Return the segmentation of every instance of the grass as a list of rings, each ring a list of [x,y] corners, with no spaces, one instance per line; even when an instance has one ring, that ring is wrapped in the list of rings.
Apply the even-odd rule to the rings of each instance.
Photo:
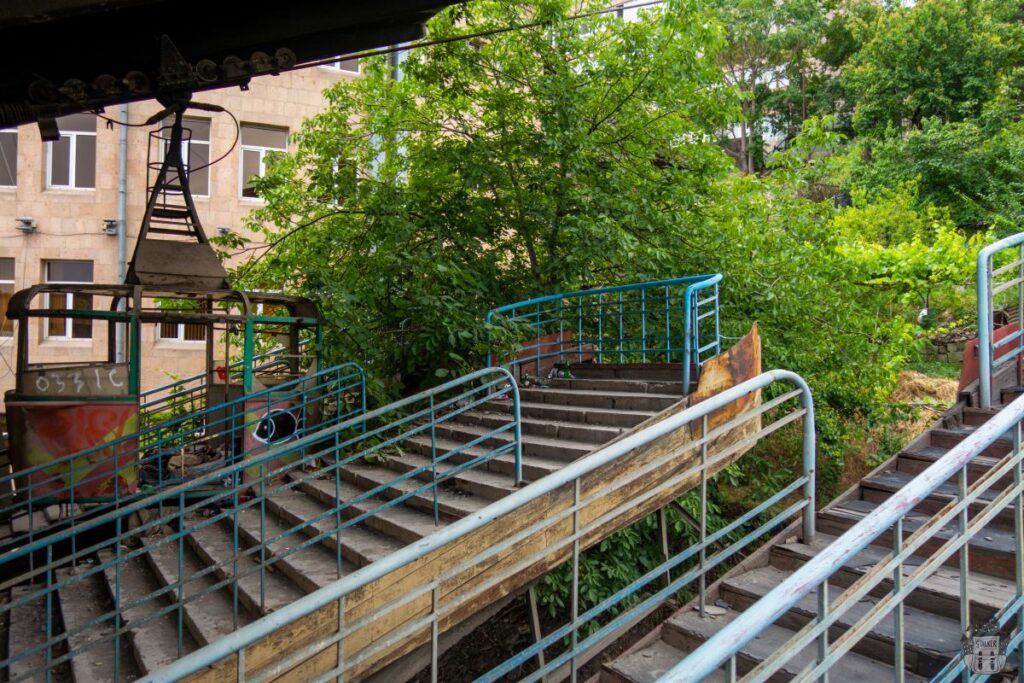
[[[919,361],[906,364],[905,369],[918,372],[927,376],[946,379],[959,379],[960,373],[960,364],[952,362],[942,361]]]

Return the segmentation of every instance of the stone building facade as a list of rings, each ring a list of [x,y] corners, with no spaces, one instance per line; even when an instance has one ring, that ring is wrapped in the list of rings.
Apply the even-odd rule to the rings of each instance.
[[[52,281],[120,282],[116,229],[119,211],[120,128],[87,113],[59,120],[63,138],[57,143],[44,143],[35,124],[0,131],[0,310],[5,310],[10,293],[37,283]],[[304,120],[325,108],[323,91],[340,80],[358,77],[358,63],[344,61],[332,67],[318,67],[252,79],[249,91],[223,90],[196,94],[194,100],[223,106],[242,124],[240,142],[225,159],[192,178],[197,207],[206,232],[211,236],[222,230],[242,233],[245,217],[261,201],[246,190],[248,176],[260,173],[266,150],[289,146],[289,134],[299,130]],[[170,375],[183,376],[203,369],[205,342],[195,339],[197,331],[169,325],[147,325],[142,337],[143,389],[167,383]],[[75,327],[60,320],[30,331],[33,362],[74,361],[104,358],[107,346],[106,325]],[[157,126],[128,127],[127,155],[126,252],[130,260],[147,199],[147,155],[151,152],[150,134]],[[187,152],[194,167],[229,150],[237,132],[231,117],[223,113],[190,112],[192,136]],[[13,324],[5,319],[0,338],[0,390],[14,389],[15,348]],[[127,105],[129,123],[140,124],[161,109],[159,103],[148,101]],[[113,108],[103,114],[116,121],[121,113]]]

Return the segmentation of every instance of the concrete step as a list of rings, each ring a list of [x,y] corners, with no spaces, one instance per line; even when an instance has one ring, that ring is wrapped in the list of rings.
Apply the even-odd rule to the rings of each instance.
[[[522,388],[520,392],[521,400],[533,403],[543,403],[551,405],[563,405],[610,410],[625,410],[659,412],[681,400],[679,395],[651,393],[643,394],[628,392],[595,392],[548,388]]]
[[[179,590],[184,602],[182,607],[184,623],[195,640],[202,645],[207,645],[253,621],[244,605],[235,595],[231,584],[224,585],[213,570],[200,559],[189,544],[183,544],[180,558],[182,583],[179,587],[179,547],[177,542],[171,542],[153,549],[145,555],[151,569],[162,585],[172,589],[168,595],[177,602],[179,598]]]
[[[584,443],[595,445],[602,445],[613,439],[625,431],[625,427],[614,427],[570,421],[537,419],[524,416],[521,420],[521,427],[524,437],[538,437]],[[468,411],[459,415],[457,419],[460,423],[476,425],[492,430],[509,424],[509,417],[491,412]]]
[[[278,517],[286,524],[293,527],[309,522],[302,530],[308,537],[320,536],[319,543],[334,553],[337,547],[335,530],[338,524],[333,504],[328,505],[319,498],[303,492],[303,495],[275,497],[267,501],[268,510]],[[355,525],[344,529],[341,533],[341,548],[344,561],[359,567],[365,566],[401,548],[403,544],[362,525]],[[328,481],[332,495],[334,487],[333,481]]]
[[[377,495],[367,496],[365,489],[346,483],[342,489],[342,498],[349,503],[344,511],[347,519],[363,518],[362,524],[371,529],[390,538],[403,545],[414,542],[434,532],[447,523],[443,519],[436,525],[432,513],[399,503],[386,508],[389,498]],[[335,498],[335,483],[318,479],[301,482],[300,487],[307,494],[329,502]]]
[[[443,480],[442,484],[471,495],[478,496],[491,501],[498,500],[516,489],[512,476],[499,474],[487,470],[479,465],[454,473],[461,464],[454,462],[454,458],[450,461],[438,462],[436,466],[438,479]],[[405,451],[401,456],[389,456],[383,465],[394,473],[407,474],[422,482],[433,482],[433,475],[430,457]],[[449,449],[460,447],[459,443],[440,440],[438,444],[438,459]]]
[[[959,567],[942,567],[923,581],[919,588],[906,597],[905,605],[925,611],[932,612],[951,619],[958,619],[960,606]],[[1014,582],[971,570],[968,585],[973,619],[983,622],[992,617],[1015,596]],[[771,565],[788,572],[794,571],[834,541],[836,537],[818,532],[812,544],[790,543],[776,545],[771,548]],[[834,585],[847,587],[876,565],[890,558],[890,551],[880,547],[868,546],[845,563],[830,579]],[[914,556],[904,564],[904,575],[912,574],[924,559]],[[892,580],[883,580],[874,593],[879,597],[892,590]]]
[[[661,639],[656,639],[645,647],[629,652],[604,663],[600,675],[600,683],[654,683],[689,653],[675,647]],[[718,676],[706,679],[710,681],[726,681],[724,674],[718,671]]]
[[[491,446],[474,446],[454,451],[460,444],[443,438],[439,443],[438,454],[449,453],[447,461],[456,464],[463,464],[483,458],[487,459],[473,466],[505,477],[512,481],[515,475],[515,457],[513,449],[495,456],[491,453]],[[523,480],[528,482],[537,480],[563,467],[566,462],[533,456],[525,457],[521,460]],[[428,437],[417,436],[405,440],[402,445],[403,450],[430,458],[432,451],[432,446]]]
[[[626,379],[656,381],[681,381],[682,371],[682,363],[641,363],[588,362],[570,364],[570,369],[575,377],[585,379]]]
[[[913,475],[920,474],[932,464],[948,452],[949,448],[930,446],[917,446],[900,452],[896,464],[897,471],[903,472]],[[967,466],[968,483],[973,483],[999,462],[997,458],[980,455],[972,459]],[[1010,479],[1004,477],[999,480],[1000,485]],[[949,482],[956,482],[957,476],[950,478]]]
[[[95,571],[91,565],[83,565],[77,568],[58,570],[57,575],[59,582],[69,582],[64,588],[58,589],[61,614],[67,639],[72,679],[77,683],[118,683],[138,677],[140,674],[127,639],[123,638],[117,653],[120,664],[115,668],[115,619],[112,602],[102,572]]]
[[[205,520],[206,524],[194,527],[186,539],[203,562],[212,569],[220,580],[229,580],[237,576],[237,592],[239,601],[252,615],[262,615],[278,610],[303,596],[303,591],[280,572],[272,568],[262,572],[264,583],[261,591],[259,552],[235,552],[236,547],[240,547],[241,538],[236,546],[233,529],[222,522]],[[236,587],[232,586],[228,589],[234,591]]]
[[[552,378],[547,381],[549,388],[564,389],[583,391],[596,391],[605,392],[610,391],[639,393],[643,394],[648,393],[682,395],[682,383],[680,374],[674,381],[664,380],[636,379],[613,379],[580,377],[574,378]]]
[[[990,523],[982,532],[974,535],[968,543],[971,569],[1003,578],[1013,578],[1015,568],[1013,531],[996,523]],[[818,529],[827,534],[840,535],[877,507],[876,503],[860,500],[852,500],[818,512]],[[921,553],[925,555],[931,555],[947,540],[956,534],[957,526],[955,519],[922,545]],[[909,536],[928,520],[928,515],[910,513],[905,517],[903,525],[905,538]],[[874,545],[886,548],[892,548],[892,531],[886,531],[874,541]],[[946,563],[951,566],[958,562],[958,557],[955,553]]]
[[[403,504],[411,510],[429,514],[433,523],[434,497],[433,492],[428,489],[423,490],[424,482],[412,476],[397,481],[395,471],[382,464],[364,463],[347,464],[342,473],[344,482],[353,486],[354,490],[360,492],[373,491],[375,497],[390,500],[408,495]],[[437,492],[437,502],[441,521],[458,519],[478,511],[487,505],[490,501],[447,486],[442,486]],[[343,495],[344,500],[353,500],[354,496]],[[367,525],[372,526],[368,520]]]
[[[548,404],[541,402],[523,401],[520,406],[522,418],[544,421],[558,421],[630,429],[656,414],[656,411],[638,410],[609,409],[552,404]],[[505,414],[511,413],[512,405],[510,401],[492,401],[480,407],[482,411],[487,411]]]
[[[949,449],[957,445],[974,433],[974,429],[966,427],[946,428],[939,427],[932,429],[929,433],[929,442],[931,446]],[[979,453],[979,455],[1000,459],[1011,451],[1012,443],[1009,437],[1004,436],[996,440]]]
[[[7,658],[19,658],[10,663],[5,680],[22,680],[34,683],[45,683],[49,680],[46,675],[47,658],[47,601],[44,595],[21,604],[15,604],[44,587],[38,584],[16,586],[11,589],[10,598],[12,607],[9,616],[7,651]],[[53,673],[67,678],[68,674],[66,664]],[[50,659],[57,658],[63,654],[55,646],[51,653]]]
[[[893,471],[876,473],[861,480],[861,499],[875,503],[881,503],[913,480],[915,476],[906,472]],[[958,484],[948,480],[918,505],[914,510],[931,515],[936,514],[948,503],[958,498]],[[980,510],[997,496],[998,490],[990,489],[981,493],[980,500],[971,506],[972,515]],[[1011,524],[1013,520],[1013,510],[1011,506],[998,513],[995,518],[998,523]]]
[[[106,567],[103,572],[111,599],[116,601],[119,594],[123,621],[127,623],[128,637],[136,663],[143,674],[151,673],[196,649],[197,644],[183,623],[179,624],[179,615],[176,609],[154,618],[154,613],[170,604],[165,595],[153,595],[162,588],[143,558],[135,557],[122,563],[120,571],[120,591],[118,591],[117,574],[114,566]],[[106,563],[114,560],[114,554],[109,551],[102,551],[99,556],[101,562]]]
[[[535,457],[564,462],[570,462],[593,451],[595,446],[594,442],[585,442],[524,434],[522,436],[522,452],[524,457]],[[435,431],[437,438],[449,441],[447,451],[464,446],[472,441],[486,437],[477,444],[485,449],[494,448],[515,442],[513,431],[500,432],[488,437],[493,431],[487,427],[451,421],[437,425]],[[430,437],[428,432],[412,437],[422,442],[424,439],[429,445]]]
[[[305,533],[284,522],[273,514],[264,514],[262,522],[259,507],[251,507],[238,514],[239,541],[243,548],[263,548],[264,561],[270,571],[279,573],[307,593],[315,591],[354,571],[355,567],[343,559],[339,567],[337,553],[310,539]],[[224,527],[233,530],[233,520],[226,519],[221,522]],[[279,494],[278,497],[306,495],[300,492]]]
[[[949,660],[960,652],[961,635],[958,621],[906,606],[904,610],[905,638],[905,658],[908,671],[926,677],[935,676]],[[721,584],[720,596],[733,610],[740,612],[748,608],[786,578],[790,574],[775,567],[767,566],[725,578]],[[894,649],[893,632],[893,615],[889,614],[856,643],[852,652],[892,665]],[[817,615],[817,595],[811,592],[777,621],[775,625],[791,630],[798,630]],[[865,597],[842,615],[830,631],[830,638],[834,640],[868,612],[879,601],[875,597]],[[841,587],[829,586],[829,599],[834,600],[843,591]],[[847,680],[841,676],[836,680]]]
[[[679,651],[692,651],[729,623],[739,616],[739,612],[728,608],[723,615],[702,617],[695,609],[683,609],[672,615],[663,625],[662,639]],[[893,666],[854,652],[849,652],[838,660],[829,671],[830,680],[854,683],[872,683],[895,680]],[[742,648],[737,654],[737,672],[741,674],[748,672],[784,646],[796,633],[791,629],[776,625],[772,625],[759,632],[756,638]],[[816,660],[817,644],[813,643],[793,655],[770,680],[775,681],[789,680],[805,667]],[[926,678],[907,672],[906,681],[926,681]]]

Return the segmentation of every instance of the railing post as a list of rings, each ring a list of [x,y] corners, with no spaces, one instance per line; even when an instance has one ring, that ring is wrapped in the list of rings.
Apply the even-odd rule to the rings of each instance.
[[[894,609],[894,677],[895,683],[903,683],[905,678],[905,664],[904,660],[905,640],[904,617],[904,602],[902,598],[897,598],[897,603]],[[898,596],[903,586],[903,562],[899,557],[902,553],[903,519],[899,517],[894,524],[893,539],[893,556],[898,560],[893,573],[893,596]]]
[[[580,524],[579,506],[580,502],[580,479],[578,476],[574,481],[573,516],[573,527],[571,605],[572,630],[571,635],[570,683],[577,683],[576,651],[578,645],[579,589],[580,542],[579,536]]]
[[[430,424],[431,446],[431,461],[432,483],[433,505],[433,511],[435,526],[439,524],[438,478],[437,467],[437,451],[436,420],[434,394],[429,395]]]
[[[699,564],[700,570],[698,595],[699,613],[702,618],[706,616],[706,540],[707,518],[707,464],[708,444],[707,440],[708,426],[708,417],[704,414],[701,425],[700,472],[700,486],[699,551]]]
[[[829,600],[828,592],[829,590],[827,578],[819,585],[818,592],[818,612],[817,619],[818,623],[823,623],[828,619]],[[817,664],[822,664],[826,659],[828,655],[828,629],[824,628],[820,634],[817,641]],[[818,677],[818,683],[828,683],[828,674],[827,669]]]
[[[808,544],[814,540],[816,531],[815,527],[816,505],[816,447],[815,418],[813,397],[809,387],[805,385],[802,387],[801,402],[805,412],[803,419],[803,471],[806,478],[803,492],[806,503],[803,513],[803,543]]]
[[[991,257],[986,250],[982,249],[977,256],[976,286],[978,321],[978,339],[979,397],[980,407],[986,409],[991,407],[992,399],[991,395],[992,389],[992,327],[993,321],[991,307],[991,276],[990,269]]]
[[[1024,501],[1020,492],[1014,498],[1015,576],[1016,598],[1024,597]],[[1014,487],[1019,489],[1022,479],[1022,469],[1021,454],[1022,436],[1021,423],[1017,422],[1013,429],[1013,455],[1015,462],[1013,472]],[[1017,619],[1018,629],[1024,625],[1024,602],[1018,610]],[[1018,646],[1018,662],[1024,662],[1024,639]]]

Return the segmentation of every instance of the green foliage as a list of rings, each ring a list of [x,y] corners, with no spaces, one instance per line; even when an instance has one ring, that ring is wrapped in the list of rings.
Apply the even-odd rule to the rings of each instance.
[[[484,313],[491,307],[539,294],[628,279],[634,281],[665,270],[730,164],[709,136],[736,114],[735,100],[710,58],[722,41],[717,25],[703,19],[695,2],[675,0],[633,24],[605,14],[574,22],[566,18],[581,5],[563,0],[527,4],[496,0],[469,4],[440,13],[429,25],[434,39],[541,20],[542,26],[471,42],[457,41],[412,52],[403,64],[404,78],[396,82],[382,59],[367,66],[366,77],[328,91],[329,110],[310,120],[297,137],[298,153],[275,158],[258,189],[268,204],[250,215],[250,224],[277,246],[235,274],[251,286],[272,282],[313,297],[329,321],[328,347],[366,362],[375,377],[410,389],[478,365],[488,337],[502,334],[483,325]]]
[[[868,29],[870,36],[843,72],[844,83],[857,102],[853,122],[858,133],[878,133],[889,129],[920,128],[926,120],[933,117],[945,122],[960,121],[976,117],[999,84],[1000,74],[1020,59],[1019,31],[1005,21],[1013,5],[1003,0],[923,0],[910,6],[896,6],[882,13]]]

